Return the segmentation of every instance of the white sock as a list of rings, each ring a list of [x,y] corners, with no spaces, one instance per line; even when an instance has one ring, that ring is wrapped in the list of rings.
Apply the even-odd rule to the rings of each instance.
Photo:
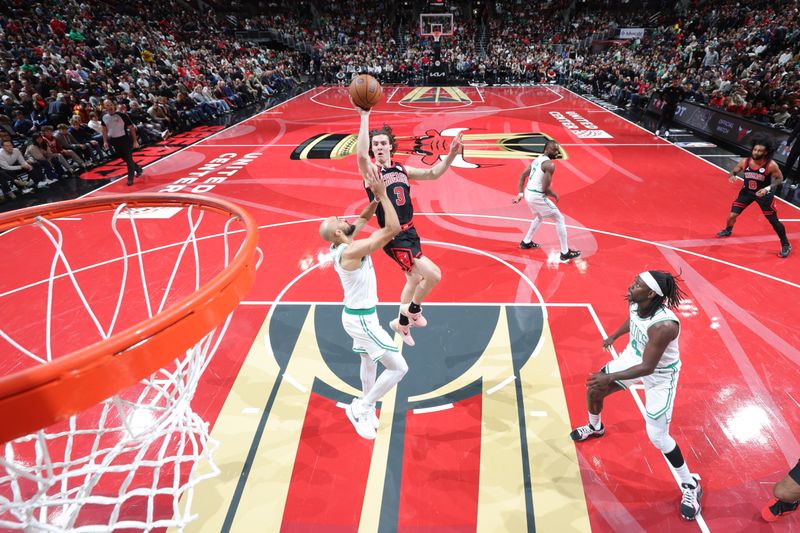
[[[537,215],[533,219],[525,236],[523,239],[523,242],[528,243],[532,241],[533,235],[538,228],[542,221],[541,217]]]
[[[675,468],[675,470],[679,477],[682,484],[688,484],[692,486],[696,486],[697,484],[696,480],[692,477],[685,461],[681,467]]]
[[[371,360],[368,354],[361,354],[360,378],[362,383],[362,397],[366,395],[371,390],[375,383],[377,372],[377,364]]]
[[[408,371],[407,363],[400,353],[396,352],[388,351],[381,357],[381,362],[385,368],[372,387],[369,392],[365,394],[363,401],[365,405],[370,408],[400,381]]]
[[[601,425],[601,414],[595,414],[589,413],[589,422],[591,426],[595,429],[599,429]]]
[[[556,229],[560,244],[561,253],[566,254],[570,248],[568,248],[567,233],[565,223],[563,216],[559,216],[556,221]]]

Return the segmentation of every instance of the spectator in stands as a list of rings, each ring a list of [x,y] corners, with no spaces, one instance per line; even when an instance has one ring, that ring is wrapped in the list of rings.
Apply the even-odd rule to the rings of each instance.
[[[82,171],[86,171],[86,164],[82,157],[72,150],[62,146],[54,136],[54,130],[53,126],[47,125],[42,128],[43,139],[52,153],[59,154],[72,160],[76,165],[76,169]]]
[[[83,160],[91,159],[95,164],[103,159],[97,143],[88,142],[82,143],[70,132],[68,126],[62,123],[58,125],[54,136],[62,150],[70,150],[79,154]]]
[[[47,182],[41,167],[32,165],[26,161],[18,148],[14,147],[11,141],[5,140],[2,145],[2,150],[0,150],[0,171],[9,176],[1,181],[13,181],[21,190],[23,194],[27,194],[33,191],[33,185],[31,178],[36,181],[36,188],[46,187],[50,183]]]

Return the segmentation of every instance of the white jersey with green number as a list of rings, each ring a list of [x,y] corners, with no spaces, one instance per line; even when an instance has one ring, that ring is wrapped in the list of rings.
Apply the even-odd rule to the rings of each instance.
[[[645,347],[649,340],[648,331],[650,327],[659,322],[668,321],[674,321],[680,325],[680,321],[673,311],[665,307],[660,308],[652,317],[643,318],[638,315],[638,304],[630,304],[630,338],[629,343],[625,350],[641,358],[643,354]],[[677,367],[680,361],[679,346],[679,334],[667,346],[660,360],[656,366],[657,371]]]
[[[532,163],[526,187],[527,191],[544,193],[543,184],[544,171],[542,169],[542,165],[551,159],[546,155],[540,155]]]
[[[342,268],[341,261],[342,254],[349,245],[345,243],[337,245],[332,245],[331,250],[334,258],[333,262],[344,291],[344,304],[347,309],[369,309],[375,307],[378,301],[377,294],[377,282],[373,264],[369,255],[362,258],[360,267],[352,271]]]

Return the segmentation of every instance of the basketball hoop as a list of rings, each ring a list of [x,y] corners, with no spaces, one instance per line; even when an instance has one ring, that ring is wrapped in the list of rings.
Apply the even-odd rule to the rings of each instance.
[[[249,214],[228,201],[193,195],[138,194],[89,198],[44,205],[0,215],[0,232],[5,242],[20,246],[38,239],[37,250],[49,245],[53,253],[43,270],[33,258],[30,268],[17,264],[21,272],[44,270],[50,277],[0,295],[0,308],[12,304],[44,330],[20,333],[0,318],[0,355],[11,346],[20,359],[16,364],[0,366],[0,438],[5,451],[0,456],[0,530],[73,531],[183,527],[196,517],[189,512],[194,485],[220,473],[210,456],[218,444],[209,437],[209,424],[190,408],[200,377],[215,355],[236,307],[253,283],[262,252],[257,247],[257,226]],[[85,258],[69,254],[80,248],[114,252],[111,244],[119,245],[119,254],[106,261],[80,267]],[[104,221],[110,232],[89,247],[79,246]],[[68,326],[84,322],[97,327],[76,335]],[[58,347],[76,337],[76,348],[60,353]],[[35,306],[36,295],[46,297],[46,305]],[[174,229],[183,228],[184,235],[175,240]],[[44,308],[42,320],[32,315]]]
[[[439,43],[442,33],[443,32],[434,30],[434,31],[431,32],[432,37],[433,35],[434,42],[435,42]]]

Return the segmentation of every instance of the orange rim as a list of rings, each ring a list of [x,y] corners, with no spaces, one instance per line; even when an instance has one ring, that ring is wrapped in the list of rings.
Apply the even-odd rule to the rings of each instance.
[[[0,215],[0,231],[33,223],[37,217],[50,218],[112,210],[123,203],[130,207],[196,206],[239,219],[245,230],[245,238],[241,248],[226,268],[192,294],[156,315],[108,338],[44,364],[0,378],[0,444],[31,433],[85,410],[151,374],[195,344],[230,314],[253,285],[256,272],[257,226],[250,214],[232,203],[219,199],[187,194],[133,194],[85,198],[33,207]]]

